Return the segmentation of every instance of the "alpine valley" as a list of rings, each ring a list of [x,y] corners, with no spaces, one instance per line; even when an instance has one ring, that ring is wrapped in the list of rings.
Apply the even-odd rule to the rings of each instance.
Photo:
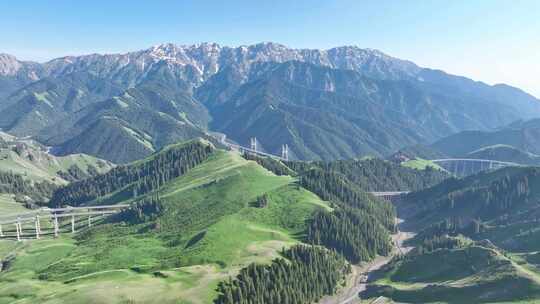
[[[69,56],[41,63],[19,61],[11,55],[0,55],[0,129],[20,137],[30,136],[50,148],[57,155],[84,153],[118,163],[125,163],[147,156],[166,145],[183,140],[207,136],[212,132],[225,133],[231,140],[246,145],[251,137],[258,137],[260,150],[278,154],[282,144],[288,144],[291,158],[305,160],[350,158],[364,155],[385,156],[403,147],[418,144],[429,144],[448,135],[467,130],[489,131],[521,119],[528,119],[540,115],[540,101],[520,90],[506,85],[491,86],[465,78],[418,66],[411,62],[391,57],[376,50],[347,46],[327,50],[293,49],[272,42],[232,48],[211,43],[184,46],[163,44],[144,50],[124,54]]]
[[[234,47],[205,43],[185,46],[166,44],[123,54],[68,56],[41,63],[20,61],[10,55],[0,54],[0,304],[46,303],[131,304],[139,303],[222,304],[495,303],[540,303],[540,167],[540,100],[519,89],[502,84],[493,86],[419,66],[372,49],[344,46],[326,50],[293,49],[274,43]],[[442,165],[454,161],[455,172]],[[467,171],[463,162],[478,162]]]

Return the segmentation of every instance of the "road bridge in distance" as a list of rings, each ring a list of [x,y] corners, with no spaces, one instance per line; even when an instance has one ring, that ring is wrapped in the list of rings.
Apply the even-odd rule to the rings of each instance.
[[[483,171],[500,169],[500,168],[512,166],[524,166],[518,163],[484,159],[460,158],[446,158],[444,159],[434,159],[430,161],[440,166],[455,176],[462,177]],[[250,153],[266,157],[270,157],[278,160],[285,161],[289,161],[289,148],[287,144],[282,145],[281,156],[261,151],[258,140],[254,137],[250,138],[250,147],[246,147],[229,141],[225,135],[217,138],[221,143],[233,150],[236,150],[245,153]]]
[[[372,195],[376,197],[381,198],[388,201],[395,202],[399,202],[403,197],[407,195],[411,191],[384,191],[382,192],[368,192]]]
[[[27,212],[0,216],[0,238],[21,240],[26,239],[39,239],[44,235],[53,235],[58,238],[62,227],[67,226],[71,233],[76,233],[76,223],[83,220],[88,227],[92,226],[93,222],[109,215],[117,213],[124,209],[129,207],[129,205],[104,205],[100,206],[73,207],[57,208],[42,208]],[[42,228],[43,223],[49,223],[48,228]],[[70,221],[66,226],[66,220]]]
[[[486,159],[455,158],[448,158],[444,159],[435,159],[430,161],[440,166],[454,175],[454,176],[461,177],[478,173],[482,171],[495,170],[506,167],[511,167],[524,166],[517,163],[512,162],[508,162]]]

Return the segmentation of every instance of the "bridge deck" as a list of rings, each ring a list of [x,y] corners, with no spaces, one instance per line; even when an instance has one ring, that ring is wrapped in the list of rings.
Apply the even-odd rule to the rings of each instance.
[[[496,160],[484,159],[480,159],[460,158],[449,158],[445,159],[439,159],[429,160],[434,163],[453,162],[457,161],[468,162],[488,163],[499,164],[509,166],[524,166],[522,165],[517,163],[501,161]]]
[[[388,196],[399,196],[404,195],[410,193],[410,191],[388,191],[386,192],[368,192],[371,194],[377,197]]]
[[[115,213],[130,206],[128,205],[120,204],[118,205],[106,205],[98,206],[76,207],[54,208],[43,208],[30,212],[6,215],[0,216],[0,224],[8,224],[12,223],[34,221],[36,217],[43,218],[56,218],[75,216],[110,214]]]

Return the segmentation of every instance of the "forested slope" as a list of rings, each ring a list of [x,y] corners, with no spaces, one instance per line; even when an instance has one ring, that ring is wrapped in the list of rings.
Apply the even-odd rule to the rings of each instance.
[[[53,192],[58,186],[50,182],[44,181],[32,181],[24,178],[24,176],[8,172],[4,172],[0,171],[0,194],[10,194],[15,195],[15,199],[20,202],[36,203],[45,204],[50,198]]]
[[[536,219],[537,215],[540,180],[540,169],[533,167],[510,167],[491,172],[485,172],[462,179],[451,178],[431,188],[409,194],[403,207],[413,213],[411,221],[422,227],[445,220],[453,229],[470,229],[471,233],[478,233],[485,222],[486,226],[495,225],[504,225],[521,223]]]
[[[178,146],[170,146],[146,160],[126,166],[120,166],[113,169],[105,174],[81,181],[69,184],[55,191],[50,203],[51,206],[61,206],[65,204],[82,205],[114,192],[123,191],[126,195],[135,197],[156,190],[169,181],[182,175],[192,168],[206,160],[215,149],[209,143],[196,140],[192,143],[182,144]]]
[[[238,276],[233,280],[217,285],[220,294],[214,303],[219,304],[248,303],[260,303],[307,304],[316,302],[324,295],[333,294],[336,288],[343,282],[350,271],[350,265],[338,254],[319,247],[311,247],[299,245],[282,252],[283,258],[275,259],[269,266],[253,264],[246,268],[241,270]]]
[[[411,193],[397,205],[401,217],[406,219],[403,229],[418,232],[409,244],[417,247],[405,256],[397,258],[385,269],[385,274],[372,285],[364,296],[385,296],[399,302],[418,303],[440,302],[445,303],[497,303],[501,302],[534,303],[540,298],[540,269],[535,262],[536,253],[540,248],[538,224],[540,220],[540,170],[535,167],[510,167],[481,173],[460,179],[452,178],[430,188]]]
[[[394,228],[394,211],[392,205],[374,198],[340,172],[321,167],[294,169],[274,160],[248,157],[249,161],[234,153],[220,150],[200,139],[190,142],[169,146],[145,159],[115,168],[109,172],[64,186],[55,191],[49,206],[130,203],[131,207],[91,228],[84,228],[56,259],[62,263],[44,263],[42,267],[21,272],[17,269],[27,269],[15,262],[5,274],[25,280],[38,278],[39,288],[22,298],[27,300],[48,297],[66,299],[66,294],[62,292],[52,295],[48,287],[61,282],[70,282],[71,288],[81,291],[96,284],[108,284],[102,274],[122,272],[125,280],[136,280],[144,277],[149,287],[142,288],[139,299],[149,299],[157,286],[174,286],[176,291],[162,296],[164,300],[181,299],[195,303],[211,303],[220,293],[224,296],[217,301],[228,301],[230,292],[238,297],[235,285],[227,285],[229,275],[239,273],[246,274],[237,280],[246,281],[254,272],[272,270],[279,276],[287,273],[294,277],[300,275],[317,279],[283,293],[279,285],[269,286],[263,278],[256,289],[264,288],[267,292],[243,296],[246,301],[279,297],[291,303],[306,303],[332,292],[341,284],[350,262],[368,261],[377,255],[388,254],[391,248],[390,235]],[[10,298],[10,292],[19,287],[17,281],[7,281],[0,274],[0,280],[5,287],[0,296]],[[317,246],[280,251],[300,243],[312,244]],[[129,297],[127,285],[112,298]],[[84,292],[70,299],[75,301],[87,299]],[[26,256],[39,259],[41,254],[36,252]],[[171,277],[183,277],[180,281],[165,279]],[[186,281],[199,282],[194,285],[186,285]],[[266,170],[260,163],[279,174]],[[287,270],[281,266],[294,264]],[[220,291],[215,289],[222,280]],[[88,276],[94,279],[79,281]]]
[[[310,162],[306,163],[298,162],[289,165],[299,171],[303,171],[313,167],[318,167],[328,171],[332,171],[341,174],[350,181],[365,191],[371,192],[384,191],[413,191],[423,189],[437,184],[450,176],[446,172],[429,168],[425,170],[417,170],[401,166],[395,163],[376,158],[367,158],[369,159],[351,160],[342,160],[327,162]]]

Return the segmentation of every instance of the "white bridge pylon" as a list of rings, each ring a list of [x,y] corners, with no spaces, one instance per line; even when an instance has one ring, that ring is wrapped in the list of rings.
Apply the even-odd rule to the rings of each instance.
[[[105,206],[71,207],[59,208],[42,208],[34,211],[0,216],[0,238],[11,238],[21,242],[25,237],[28,239],[40,239],[42,235],[47,234],[43,232],[42,223],[48,221],[50,226],[48,234],[54,234],[54,237],[58,237],[60,232],[60,227],[59,220],[65,218],[70,218],[71,233],[76,233],[76,219],[84,218],[87,219],[87,226],[92,227],[93,219],[117,213],[124,209],[129,207],[129,205],[107,205]],[[5,228],[15,226],[13,231]],[[23,225],[28,226],[23,230]]]
[[[226,137],[222,137],[220,140],[221,143],[230,148],[242,152],[247,152],[259,155],[273,158],[284,161],[289,161],[289,149],[288,144],[282,145],[281,150],[281,156],[276,155],[269,153],[260,151],[260,146],[258,141],[256,137],[250,138],[250,147],[245,147],[228,141]]]

